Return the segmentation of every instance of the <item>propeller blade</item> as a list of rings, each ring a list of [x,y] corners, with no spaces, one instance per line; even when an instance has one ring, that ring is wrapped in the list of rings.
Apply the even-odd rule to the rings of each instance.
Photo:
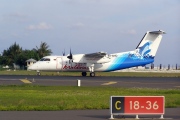
[[[70,55],[66,57],[69,59],[72,59],[73,57],[71,50],[70,48]]]

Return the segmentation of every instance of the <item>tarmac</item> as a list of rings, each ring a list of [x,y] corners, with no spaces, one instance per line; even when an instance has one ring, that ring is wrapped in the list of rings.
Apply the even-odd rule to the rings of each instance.
[[[80,80],[81,86],[104,86],[123,87],[130,88],[134,87],[141,88],[148,88],[167,89],[180,89],[180,77],[104,77],[100,76],[94,77],[86,77],[78,76],[74,77],[60,76],[38,76],[18,75],[10,75],[12,76],[6,75],[0,75],[0,85],[13,85],[30,84],[34,85],[53,86],[77,86],[77,81]]]
[[[76,110],[58,111],[0,111],[0,120],[108,120],[110,117],[110,111],[106,109],[107,110]],[[180,120],[180,108],[166,108],[165,111],[165,115],[162,117],[166,120]],[[145,120],[143,119],[150,120],[156,120],[160,119],[161,115],[139,115],[139,118]],[[115,119],[135,120],[136,115],[127,115],[125,116],[114,116]]]

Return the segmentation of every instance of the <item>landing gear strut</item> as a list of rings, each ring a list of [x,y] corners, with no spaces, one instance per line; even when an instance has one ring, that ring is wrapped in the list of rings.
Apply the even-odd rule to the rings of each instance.
[[[37,71],[37,76],[40,76],[41,75],[40,71]]]
[[[90,75],[91,77],[95,77],[94,66],[94,64],[90,64],[89,67]]]

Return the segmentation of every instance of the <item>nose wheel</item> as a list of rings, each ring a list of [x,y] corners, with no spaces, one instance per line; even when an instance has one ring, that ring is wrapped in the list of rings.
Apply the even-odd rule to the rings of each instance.
[[[37,71],[37,76],[40,76],[41,75],[40,71]]]

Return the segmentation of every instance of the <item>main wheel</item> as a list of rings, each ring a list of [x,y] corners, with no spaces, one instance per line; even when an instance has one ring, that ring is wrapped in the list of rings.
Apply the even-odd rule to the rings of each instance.
[[[95,73],[93,72],[91,72],[90,75],[91,77],[95,77]]]
[[[88,74],[86,72],[82,72],[82,76],[86,76]]]

